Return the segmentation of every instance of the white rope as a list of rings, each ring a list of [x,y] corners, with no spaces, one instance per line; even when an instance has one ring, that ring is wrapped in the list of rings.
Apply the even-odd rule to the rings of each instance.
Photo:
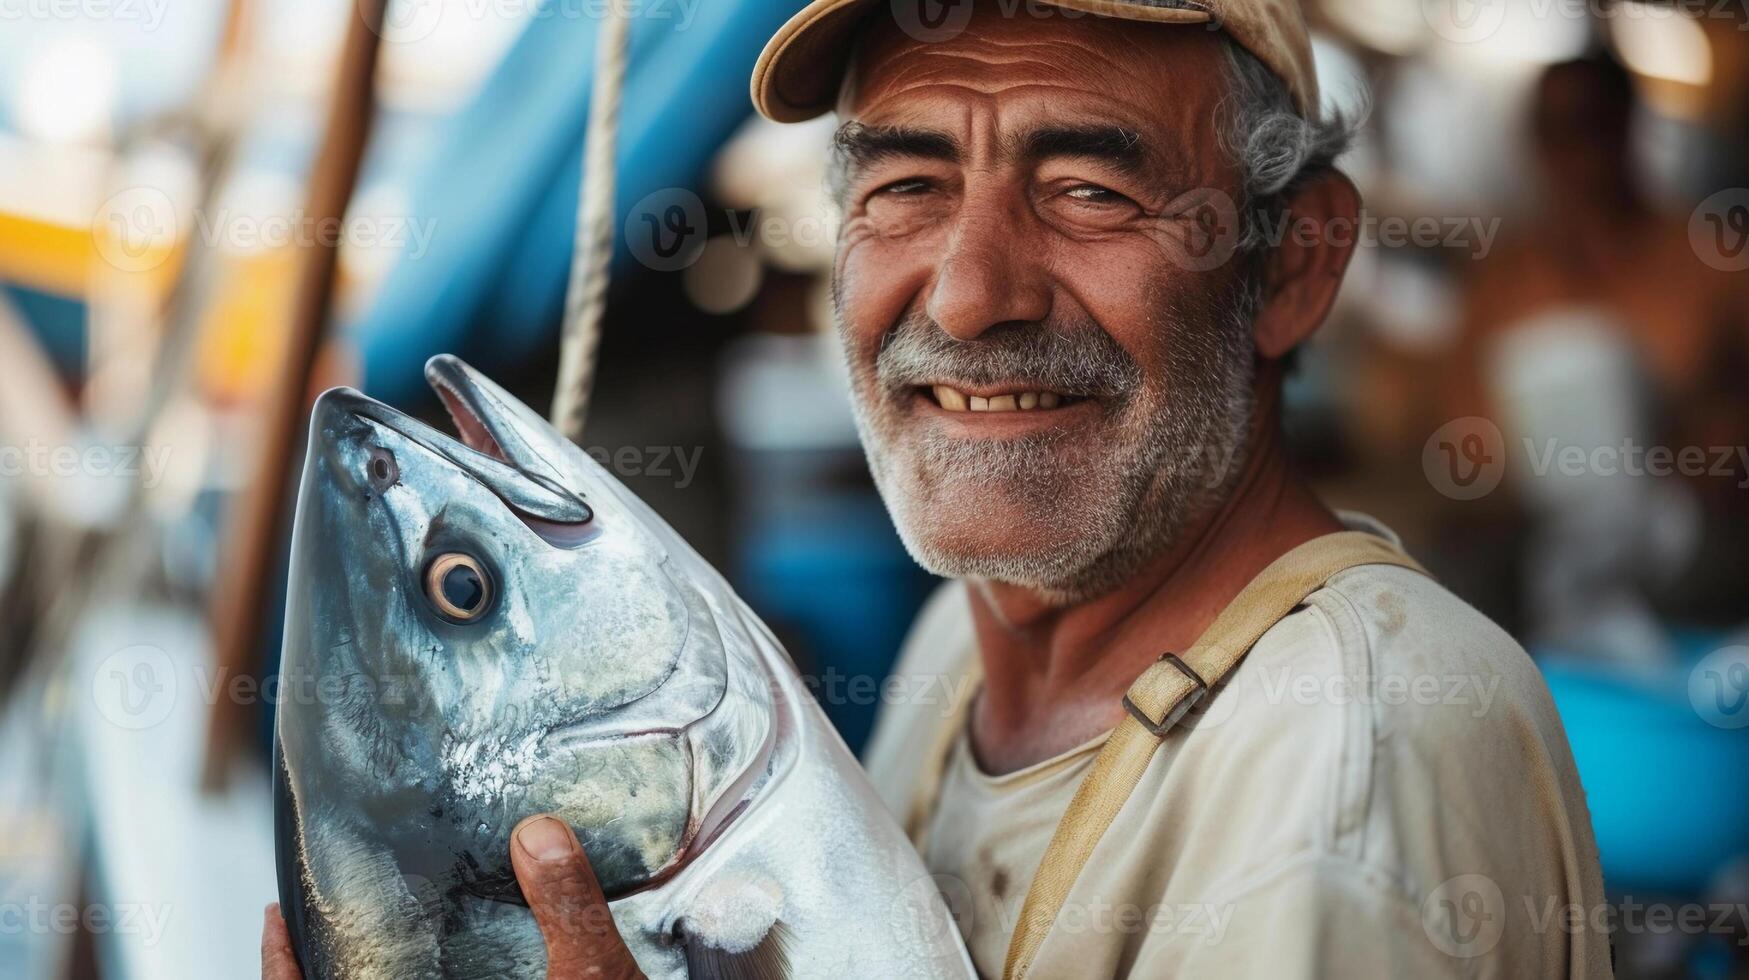
[[[622,0],[610,0],[599,33],[586,137],[577,225],[563,318],[559,370],[552,411],[553,424],[569,439],[579,443],[585,423],[601,332],[614,247],[616,146],[629,36],[629,20]]]

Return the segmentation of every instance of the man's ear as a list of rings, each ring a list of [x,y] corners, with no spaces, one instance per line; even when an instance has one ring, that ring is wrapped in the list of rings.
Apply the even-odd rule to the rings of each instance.
[[[1280,226],[1285,232],[1263,257],[1265,284],[1263,302],[1253,325],[1257,354],[1268,359],[1279,358],[1307,339],[1328,316],[1359,235],[1360,194],[1343,173],[1330,168],[1298,188],[1287,201],[1287,218]]]

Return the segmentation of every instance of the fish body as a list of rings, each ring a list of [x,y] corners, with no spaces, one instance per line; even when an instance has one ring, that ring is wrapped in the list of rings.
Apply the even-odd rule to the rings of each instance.
[[[426,369],[459,428],[459,441],[348,388],[327,392],[315,406],[294,531],[276,736],[276,831],[282,903],[305,974],[314,978],[544,978],[545,948],[509,867],[509,833],[521,818],[546,811],[567,820],[585,846],[621,933],[649,977],[974,977],[974,972],[936,885],[797,676],[775,638],[715,571],[646,506],[536,414],[458,360],[439,356]]]

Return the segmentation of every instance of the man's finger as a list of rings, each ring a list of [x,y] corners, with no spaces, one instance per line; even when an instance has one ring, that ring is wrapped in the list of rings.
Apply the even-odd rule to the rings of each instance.
[[[549,980],[577,980],[581,978],[639,978],[643,976],[615,926],[604,895],[576,837],[566,823],[550,816],[536,816],[523,821],[514,831],[511,858],[518,882],[546,942]]]
[[[262,980],[303,980],[293,951],[289,934],[277,903],[266,905],[261,946]]]

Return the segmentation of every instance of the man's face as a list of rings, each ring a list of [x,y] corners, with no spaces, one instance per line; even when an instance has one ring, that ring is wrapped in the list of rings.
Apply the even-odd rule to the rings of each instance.
[[[1068,601],[1111,589],[1218,500],[1238,470],[1251,412],[1253,359],[1247,301],[1237,262],[1208,258],[1211,217],[1230,223],[1239,178],[1218,136],[1216,107],[1226,91],[1225,57],[1216,33],[1193,28],[1149,26],[1088,16],[1010,17],[980,8],[965,31],[947,42],[919,43],[889,24],[871,28],[841,111],[848,121],[838,141],[847,165],[834,296],[851,371],[859,424],[877,482],[912,555],[937,574],[1011,582]]]

